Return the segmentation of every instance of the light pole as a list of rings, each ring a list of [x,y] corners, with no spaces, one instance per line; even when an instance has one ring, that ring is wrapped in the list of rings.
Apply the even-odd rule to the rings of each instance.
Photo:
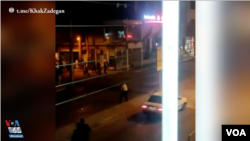
[[[81,38],[79,36],[77,37],[79,48],[78,46],[79,52],[79,58],[78,56],[79,59],[79,63],[82,59],[82,53],[81,42]]]
[[[82,55],[81,54],[81,39],[78,35],[77,39],[78,41],[78,60],[76,60],[75,64],[76,62],[76,68],[80,68],[79,67],[78,63],[81,62]]]

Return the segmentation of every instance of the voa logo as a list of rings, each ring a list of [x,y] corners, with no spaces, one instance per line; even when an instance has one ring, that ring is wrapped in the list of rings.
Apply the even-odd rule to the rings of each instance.
[[[244,130],[244,129],[239,130],[237,129],[226,129],[227,135],[229,136],[233,135],[234,136],[246,136],[246,134]]]

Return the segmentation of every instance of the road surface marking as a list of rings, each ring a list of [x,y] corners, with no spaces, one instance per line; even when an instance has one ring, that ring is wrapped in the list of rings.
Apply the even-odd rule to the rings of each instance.
[[[101,127],[108,121],[115,118],[116,117],[118,117],[118,114],[115,114],[105,119],[99,123],[97,123],[97,126],[92,129],[95,130]]]
[[[101,122],[99,123],[103,123],[117,116],[119,114],[115,114],[105,119]]]

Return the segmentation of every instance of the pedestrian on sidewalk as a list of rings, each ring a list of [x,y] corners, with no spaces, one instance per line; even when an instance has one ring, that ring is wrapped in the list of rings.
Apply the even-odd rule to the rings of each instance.
[[[55,67],[55,72],[56,76],[55,74],[56,80],[57,83],[59,80],[58,69],[59,68]]]
[[[83,117],[80,121],[80,129],[81,129],[84,140],[84,141],[88,141],[89,139],[89,133],[91,130],[91,129],[88,124],[86,124],[84,119]]]
[[[84,72],[84,76],[90,76],[90,73],[88,71],[88,66],[85,66]]]
[[[107,62],[104,62],[104,73],[107,74],[107,73],[106,71],[108,67]]]
[[[92,73],[96,73],[97,74],[98,73],[96,69],[96,65],[94,61],[91,65],[92,71]]]
[[[101,66],[100,62],[97,62],[97,66],[98,74],[101,75]]]
[[[121,104],[123,99],[124,97],[127,102],[128,100],[128,87],[126,83],[124,81],[123,84],[121,87],[120,101]]]
[[[82,68],[83,72],[85,68],[85,63],[83,58],[82,62],[82,66],[81,64]]]
[[[108,68],[109,66],[109,61],[108,60],[106,61]]]
[[[62,81],[64,77],[63,76],[63,66],[59,66],[58,71],[58,77],[60,80],[60,77]],[[63,65],[62,60],[60,60],[59,63],[59,65]]]

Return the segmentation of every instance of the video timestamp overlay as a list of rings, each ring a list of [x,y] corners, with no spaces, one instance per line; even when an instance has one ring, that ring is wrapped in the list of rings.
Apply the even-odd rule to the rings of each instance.
[[[250,141],[250,125],[222,125],[222,141]]]

